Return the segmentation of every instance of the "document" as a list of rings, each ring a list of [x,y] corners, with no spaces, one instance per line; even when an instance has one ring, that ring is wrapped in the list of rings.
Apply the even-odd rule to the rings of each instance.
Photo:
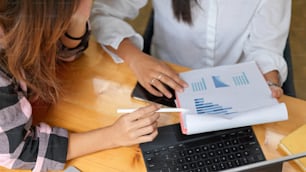
[[[182,132],[187,135],[244,126],[260,124],[286,120],[288,119],[288,115],[285,103],[279,103],[276,98],[273,98],[271,91],[255,62],[245,62],[240,64],[221,66],[211,68],[197,69],[186,72],[180,73],[180,76],[190,85],[182,93],[176,92],[176,101],[177,107],[189,110],[180,114],[180,120]]]

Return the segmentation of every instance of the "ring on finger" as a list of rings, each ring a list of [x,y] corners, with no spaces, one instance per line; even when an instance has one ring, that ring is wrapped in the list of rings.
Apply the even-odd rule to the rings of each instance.
[[[152,85],[156,79],[157,78],[153,78],[150,82]]]
[[[160,80],[161,80],[161,79],[163,76],[163,74],[159,74],[161,75],[158,75],[157,79]]]

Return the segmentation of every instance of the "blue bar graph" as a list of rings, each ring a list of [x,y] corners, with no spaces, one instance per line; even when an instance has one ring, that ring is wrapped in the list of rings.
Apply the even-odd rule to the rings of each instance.
[[[232,78],[234,82],[234,83],[236,86],[240,86],[249,85],[250,83],[245,73],[244,72],[240,75],[234,76]]]
[[[196,82],[192,82],[191,85],[193,92],[205,91],[207,88],[204,78],[201,78],[201,80]]]
[[[229,111],[232,110],[232,107],[224,107],[218,104],[215,104],[211,102],[206,102],[205,103],[204,98],[198,98],[194,99],[194,102],[197,114],[221,114],[226,115],[231,114],[236,112]]]

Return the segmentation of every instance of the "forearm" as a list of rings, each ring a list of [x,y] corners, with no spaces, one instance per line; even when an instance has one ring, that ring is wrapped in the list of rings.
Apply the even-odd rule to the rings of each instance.
[[[114,53],[124,60],[124,61],[130,65],[131,65],[132,61],[139,57],[143,56],[144,54],[129,38],[125,38],[120,44],[118,48],[119,49],[115,49],[110,46],[106,46],[106,48],[107,48]]]
[[[72,16],[70,22],[70,23],[66,32],[61,38],[62,43],[68,48],[74,48],[78,46],[82,40],[82,37],[85,35],[88,28],[87,27],[87,23],[89,19],[92,4],[92,0],[80,0],[80,2],[79,6],[76,10],[76,11]]]
[[[101,129],[93,130],[88,132],[80,133],[70,133],[69,136],[67,159],[68,160],[85,155],[91,153],[92,153],[106,149],[117,147],[116,143],[113,140],[110,134],[112,133],[109,127],[101,128]]]
[[[107,149],[123,146],[128,146],[145,142],[150,141],[157,136],[157,120],[160,114],[155,112],[161,107],[155,104],[153,104],[148,106],[140,108],[133,113],[125,114],[121,115],[117,121],[113,124],[109,126],[86,132],[80,133],[70,133],[69,137],[67,159],[68,160],[87,154]]]
[[[78,46],[82,40],[83,39],[77,39],[78,38],[82,38],[82,37],[85,33],[86,32],[86,28],[87,20],[77,20],[70,24],[72,26],[70,27],[69,27],[65,34],[60,38],[62,43],[68,48],[74,48]],[[72,39],[67,36],[68,34],[71,37],[76,38],[76,39]]]

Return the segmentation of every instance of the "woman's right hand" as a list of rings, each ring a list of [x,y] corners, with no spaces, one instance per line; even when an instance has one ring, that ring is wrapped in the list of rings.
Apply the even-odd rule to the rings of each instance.
[[[157,129],[157,120],[160,116],[160,115],[157,111],[160,107],[161,106],[154,104],[152,104],[147,106],[139,108],[139,109],[131,113],[124,114],[111,126],[110,127],[111,131],[113,131],[111,135],[113,141],[114,141],[116,146],[128,146],[141,143],[146,142],[152,141],[157,135],[158,134]]]
[[[163,61],[149,55],[143,53],[138,56],[134,55],[132,59],[131,57],[128,62],[131,69],[135,75],[140,84],[148,91],[152,94],[156,96],[162,97],[164,95],[169,98],[170,98],[176,95],[171,95],[170,91],[166,87],[166,85],[178,92],[183,92],[184,88],[188,87],[188,84],[181,78],[177,72],[176,72],[169,66]]]
[[[147,106],[139,108],[139,109],[131,113],[124,114],[118,118],[115,123],[109,126],[85,132],[77,133],[69,133],[69,143],[67,156],[67,160],[91,153],[103,150],[108,149],[124,146],[130,146],[136,144],[152,141],[156,137],[158,133],[157,128],[157,119],[159,118],[160,114],[156,112],[161,106],[156,104],[152,104]]]
[[[107,46],[108,49],[123,59],[127,63],[139,82],[147,91],[156,96],[161,97],[164,95],[169,98],[173,96],[169,90],[165,87],[168,86],[178,92],[183,92],[185,88],[189,85],[181,78],[180,78],[179,74],[175,71],[163,61],[144,53],[136,47],[134,43],[130,39],[126,38],[120,44],[117,50],[111,47],[112,46]]]

